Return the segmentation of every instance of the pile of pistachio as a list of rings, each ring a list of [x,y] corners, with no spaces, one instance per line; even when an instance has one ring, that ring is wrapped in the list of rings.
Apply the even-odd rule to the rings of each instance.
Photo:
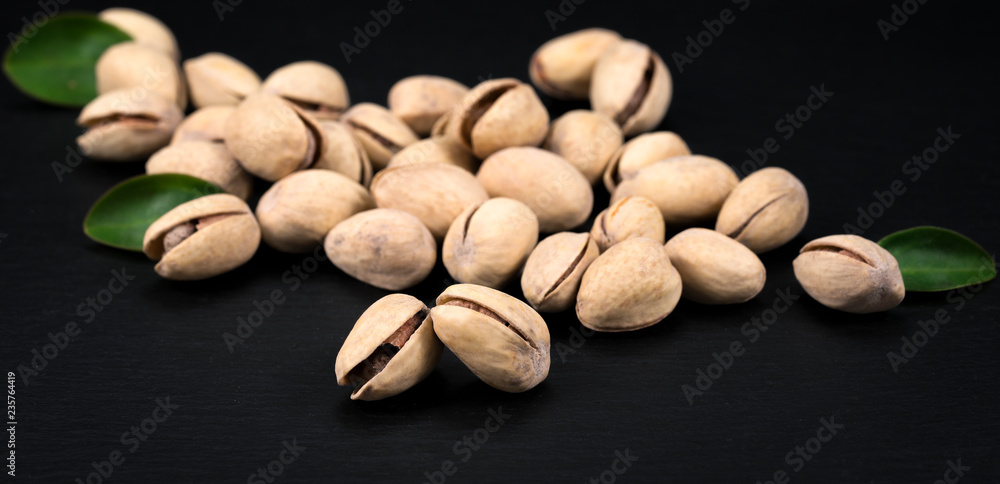
[[[114,9],[100,15],[136,39],[107,49],[96,66],[99,97],[84,108],[78,123],[90,129],[77,140],[90,158],[113,161],[146,160],[147,173],[183,173],[214,183],[229,193],[202,197],[176,207],[149,226],[143,248],[163,278],[189,280],[212,277],[244,264],[255,254],[261,239],[279,252],[311,252],[321,241],[332,264],[360,281],[395,292],[424,281],[440,257],[456,284],[443,292],[432,309],[408,294],[393,294],[378,300],[360,317],[335,360],[338,383],[353,386],[352,399],[376,400],[400,393],[428,376],[446,346],[484,382],[501,390],[520,393],[546,378],[550,359],[549,331],[540,313],[574,309],[581,324],[599,332],[631,331],[654,325],[671,313],[681,297],[703,304],[737,304],[754,298],[764,287],[766,270],[758,255],[787,243],[803,229],[809,211],[806,188],[792,173],[777,167],[764,168],[741,180],[725,162],[691,152],[681,137],[671,132],[651,132],[665,116],[672,96],[672,79],[660,56],[646,45],[599,28],[563,35],[542,45],[530,59],[530,80],[544,94],[561,99],[589,99],[592,110],[573,110],[553,121],[532,86],[512,78],[488,80],[470,89],[453,79],[424,75],[403,78],[389,90],[387,108],[372,103],[350,104],[346,82],[333,67],[314,61],[294,62],[261,79],[249,66],[221,53],[209,53],[185,61],[180,70],[176,43],[164,24],[136,10]],[[795,275],[811,297],[832,308],[858,313],[886,310],[898,304],[905,293],[896,260],[877,244],[853,235],[834,235],[807,243],[794,263]],[[611,195],[611,206],[599,213],[589,232],[574,232],[593,212],[594,184],[601,181]],[[247,204],[253,176],[273,182],[253,210]],[[526,303],[498,290],[519,277]],[[197,110],[184,117],[188,97]]]

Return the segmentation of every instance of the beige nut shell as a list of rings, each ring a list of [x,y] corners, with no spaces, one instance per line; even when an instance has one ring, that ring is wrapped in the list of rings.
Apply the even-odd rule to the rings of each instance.
[[[639,196],[628,196],[615,202],[608,208],[599,213],[595,220],[590,233],[601,252],[622,241],[636,237],[643,237],[658,241],[662,244],[665,239],[665,226],[662,215],[657,205],[647,198]]]
[[[180,122],[173,134],[170,143],[174,144],[186,141],[211,141],[224,143],[225,137],[225,128],[229,117],[235,110],[235,106],[221,105],[213,105],[198,109],[190,114]]]
[[[600,254],[596,244],[589,234],[583,233],[559,232],[540,241],[528,258],[521,279],[521,287],[527,301],[540,312],[557,312],[572,308],[575,303],[580,283],[584,273],[589,266]]]
[[[503,197],[491,199],[479,205],[468,207],[452,224],[443,241],[442,260],[449,274],[458,282],[475,284],[500,289],[510,281],[523,266],[538,240],[538,219],[531,209],[519,201]]]
[[[692,155],[667,159],[645,167],[632,177],[620,183],[612,195],[612,204],[628,196],[642,196],[651,200],[659,207],[667,226],[686,226],[709,221],[717,215],[724,202],[738,182],[737,174],[726,164],[714,158],[698,155]]]
[[[261,79],[256,73],[246,65],[233,57],[217,52],[210,52],[183,62],[183,69],[187,78],[192,104],[197,108],[213,105],[236,105],[250,94],[260,89],[261,85]]]
[[[371,103],[360,103],[353,106],[343,115],[342,120],[352,129],[355,136],[365,149],[376,171],[386,167],[391,157],[407,146],[417,142],[419,137],[401,120],[394,116],[387,108]]]
[[[336,119],[350,104],[348,89],[340,73],[334,67],[315,61],[299,61],[284,66],[272,72],[262,83],[261,90],[281,97],[298,105],[312,115],[320,119]]]
[[[225,145],[248,172],[267,181],[276,181],[302,168],[310,166],[321,154],[325,148],[325,134],[314,119],[283,99],[272,94],[260,92],[251,95],[239,104],[227,121],[225,129]],[[313,153],[314,159],[309,159],[309,153]]]
[[[167,54],[174,62],[178,62],[180,58],[179,48],[176,40],[170,29],[162,22],[156,18],[144,12],[127,8],[109,8],[98,13],[99,19],[116,27],[128,34],[137,43],[151,47]]]
[[[443,240],[451,224],[467,207],[484,202],[489,198],[486,192],[473,175],[464,169],[451,165],[440,163],[407,165],[385,169],[376,175],[371,184],[371,194],[378,208],[395,208],[409,213],[417,217],[431,232],[437,240]]]
[[[332,120],[320,120],[319,125],[324,132],[326,140],[320,159],[316,161],[312,168],[331,170],[342,174],[366,187],[370,184],[373,173],[373,169],[369,158],[364,148],[353,134],[351,129],[341,122]]]
[[[645,133],[635,137],[623,145],[613,154],[608,163],[603,176],[604,183],[609,193],[613,193],[618,184],[624,179],[633,177],[635,173],[644,167],[662,160],[678,156],[687,156],[692,154],[688,146],[680,136],[672,132],[666,131]]]
[[[766,273],[764,265],[754,253],[738,242],[716,231],[703,228],[690,228],[673,236],[665,245],[672,264],[680,274],[683,286],[682,297],[703,304],[732,304],[745,302],[753,298],[762,290],[765,283]]]
[[[599,28],[589,28],[563,35],[550,40],[543,44],[532,56],[529,67],[529,73],[532,83],[540,90],[550,96],[561,99],[588,99],[593,71],[598,59],[611,46],[621,40],[621,36],[616,32]]]
[[[467,86],[448,78],[430,75],[416,75],[399,80],[391,88],[388,95],[388,108],[394,115],[405,123],[419,136],[425,136],[429,134],[433,126],[438,119],[458,105],[469,90]]]
[[[561,156],[580,171],[592,185],[601,178],[612,155],[623,145],[623,135],[619,127],[609,118],[596,112],[583,110],[572,110],[553,121],[543,147]]]
[[[825,306],[847,312],[861,314],[884,311],[898,306],[905,296],[905,288],[897,260],[886,250],[874,242],[855,235],[832,235],[811,241],[802,248],[799,255],[792,263],[796,278],[809,295]]]
[[[653,129],[665,118],[672,96],[672,79],[660,56],[646,45],[632,40],[623,40],[609,47],[598,60],[595,66],[591,83],[590,98],[593,110],[606,115],[620,125],[626,136],[633,136]],[[637,92],[644,83],[648,86],[638,106],[631,105]]]
[[[751,174],[738,184],[726,200],[719,213],[715,229],[742,243],[758,254],[763,253],[783,245],[799,234],[804,227],[808,217],[809,206],[807,192],[801,181],[785,169],[777,167],[768,167]]]
[[[83,154],[94,159],[109,161],[130,161],[144,158],[170,142],[171,134],[183,118],[180,109],[171,101],[153,93],[144,93],[142,97],[134,98],[131,90],[123,89],[102,94],[85,106],[77,119],[77,124],[89,129],[76,140]]]
[[[250,195],[252,188],[252,178],[236,161],[223,144],[209,141],[187,141],[162,148],[151,156],[145,166],[147,174],[170,173],[186,174],[216,184],[227,192],[246,200]]]
[[[99,58],[95,67],[97,93],[101,94],[120,89],[133,90],[135,99],[147,92],[155,93],[175,103],[183,110],[187,104],[186,85],[181,75],[180,69],[174,60],[160,50],[132,41],[115,44],[106,49]]]
[[[439,136],[421,140],[407,146],[391,157],[387,167],[426,163],[444,163],[454,165],[473,173],[477,170],[479,162],[461,144],[449,137]]]
[[[539,146],[548,132],[549,117],[547,111],[531,87],[515,79],[506,78],[486,81],[476,86],[464,97],[447,122],[448,136],[460,141],[464,146],[478,158],[483,159],[502,149],[516,146]]]

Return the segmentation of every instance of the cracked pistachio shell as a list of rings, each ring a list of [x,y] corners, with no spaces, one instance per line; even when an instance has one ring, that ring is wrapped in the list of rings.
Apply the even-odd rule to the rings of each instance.
[[[160,261],[155,265],[155,271],[164,278],[175,280],[199,280],[222,274],[242,265],[252,258],[260,243],[261,231],[253,214],[245,202],[232,194],[215,194],[198,198],[177,206],[156,220],[145,232],[142,251],[151,259]],[[176,227],[187,223],[196,224],[198,228],[165,252],[165,240]]]
[[[654,129],[666,115],[672,96],[672,82],[669,72],[658,54],[646,45],[632,40],[623,40],[609,47],[601,56],[595,65],[590,93],[590,99],[594,110],[606,115],[621,126],[626,136],[631,136]]]
[[[637,330],[656,324],[672,312],[680,298],[682,291],[681,277],[671,263],[665,248],[660,242],[644,238],[633,238],[614,245],[590,264],[583,276],[576,301],[576,313],[582,325],[597,331],[613,332]]]
[[[547,134],[549,121],[548,113],[531,86],[514,79],[507,78],[486,81],[473,88],[463,99],[447,123],[448,136],[458,140],[478,158],[483,159],[502,149],[517,146],[539,146]]]
[[[427,163],[444,163],[454,165],[464,169],[474,174],[478,166],[478,160],[460,144],[456,141],[447,137],[434,137],[421,140],[406,147],[391,157],[387,167]]]
[[[645,167],[638,172],[633,177],[623,181],[615,190],[612,197],[612,204],[628,196],[642,196],[651,200],[659,207],[667,226],[684,226],[703,222],[715,218],[727,197],[739,181],[735,172],[726,164],[714,158],[698,155],[669,158]]]
[[[348,335],[336,358],[335,373],[339,386],[354,386],[351,396],[352,400],[379,400],[396,395],[414,386],[429,375],[439,360],[444,348],[435,334],[428,308],[420,301],[412,296],[401,294],[391,294],[380,299],[373,304],[361,315]]]
[[[342,174],[366,187],[370,184],[373,169],[366,151],[353,134],[351,129],[341,122],[330,120],[320,120],[319,125],[325,134],[326,141],[322,155],[312,168],[332,170]]]
[[[549,233],[563,231],[580,225],[588,218],[593,206],[593,190],[586,178],[574,167],[560,156],[539,148],[527,147],[515,147],[502,150],[492,155],[483,162],[477,174],[479,181],[491,197],[506,197],[518,200],[530,207],[538,217],[540,232]]]
[[[225,129],[228,118],[235,110],[234,106],[215,105],[202,108],[193,112],[181,121],[174,132],[170,143],[174,144],[186,141],[209,141],[223,143],[225,139]]]
[[[186,86],[178,66],[175,61],[162,51],[131,41],[116,44],[108,48],[99,58],[95,67],[97,93],[102,94],[121,89],[128,89],[135,92],[132,96],[137,98],[149,92],[157,94],[175,103],[183,110],[187,104]]]
[[[250,94],[260,89],[261,81],[258,75],[250,68],[236,59],[222,53],[210,52],[194,58],[186,60],[182,65],[187,78],[192,104],[197,108],[213,105],[236,105]]]
[[[324,247],[327,255],[335,266],[356,279],[380,288],[390,290],[401,290],[415,285],[424,280],[434,267],[437,257],[437,245],[431,233],[417,218],[403,211],[392,209],[373,209],[356,214],[337,224],[326,237]]]
[[[510,281],[523,266],[538,240],[538,220],[533,211],[521,202],[507,198],[493,198],[481,204],[467,208],[452,224],[443,242],[442,255],[443,262],[450,275],[459,282],[475,284],[500,289]]]
[[[610,47],[622,39],[617,32],[599,28],[590,28],[563,35],[550,40],[542,45],[532,56],[529,67],[529,72],[533,85],[550,96],[561,99],[587,99],[590,92],[592,75],[598,59]]]
[[[144,12],[127,8],[109,8],[97,14],[99,19],[116,27],[128,34],[137,43],[154,48],[168,55],[174,62],[178,62],[180,58],[179,48],[176,40],[170,29],[158,19]]]
[[[748,176],[735,187],[721,208],[715,227],[716,230],[742,243],[758,254],[766,252],[785,244],[801,232],[808,217],[808,197],[805,187],[796,177],[786,170],[776,167],[769,167],[757,171]]]
[[[443,239],[452,223],[466,208],[486,201],[490,197],[471,173],[455,166],[441,163],[406,165],[385,169],[376,175],[371,184],[371,193],[376,205],[380,208],[394,208],[410,213],[419,219],[431,232],[438,241]]]
[[[884,311],[898,306],[905,296],[904,282],[897,261],[893,255],[876,243],[855,235],[832,235],[811,241],[802,248],[799,255],[792,263],[796,278],[809,295],[825,306],[847,312],[862,314]]]
[[[146,163],[146,174],[173,173],[186,174],[215,184],[227,192],[246,200],[252,191],[252,178],[236,161],[223,144],[209,141],[188,141],[165,147],[153,154]]]
[[[521,280],[521,287],[528,302],[540,312],[559,312],[573,307],[582,277],[587,268],[600,254],[597,245],[589,234],[583,233],[560,232],[543,239],[531,253],[525,265]]]
[[[262,83],[261,90],[279,96],[295,104],[318,119],[336,119],[346,110],[350,103],[347,87],[340,73],[331,66],[316,61],[300,61],[281,67],[270,74]]]
[[[432,127],[430,134],[430,137],[435,138],[442,137],[446,137],[457,143],[462,144],[459,140],[450,136],[449,126],[451,119],[455,116],[454,112],[462,107],[459,105],[438,118]]]
[[[601,252],[622,241],[636,237],[645,237],[662,243],[665,239],[665,226],[662,215],[657,205],[647,198],[639,196],[629,196],[619,200],[603,211],[596,218],[590,234],[597,244]]]
[[[119,90],[102,94],[85,106],[76,121],[79,126],[87,128],[86,132],[77,138],[77,142],[84,154],[93,159],[108,161],[130,161],[146,157],[168,143],[174,130],[181,121],[182,113],[174,103],[153,93],[145,93],[141,96],[134,98],[132,90]]]
[[[703,304],[733,304],[747,301],[756,296],[763,288],[766,276],[765,267],[758,257],[746,247],[732,239],[713,230],[702,228],[690,228],[677,234],[667,242],[666,249],[672,264],[677,270],[681,277],[683,288],[682,297]]]
[[[641,134],[621,146],[612,156],[604,172],[604,183],[609,193],[613,193],[618,184],[624,179],[630,178],[641,169],[659,161],[678,156],[686,156],[691,155],[690,149],[680,136],[672,132],[666,131]]]
[[[343,116],[342,121],[351,127],[355,136],[365,149],[375,169],[379,170],[386,167],[391,157],[407,146],[418,141],[418,137],[405,123],[395,116],[387,108],[371,103],[361,103],[351,107]]]
[[[426,75],[418,75],[405,78],[395,83],[389,91],[388,100],[388,108],[394,115],[405,123],[419,136],[427,136],[438,119],[458,105],[469,90],[467,86],[445,77]]]
[[[227,121],[225,129],[225,145],[249,173],[268,181],[276,181],[298,170],[309,168],[321,157],[325,146],[325,134],[316,121],[293,105],[272,94],[259,92],[249,96],[239,104]]]
[[[621,130],[612,120],[601,114],[592,111],[573,110],[553,121],[548,136],[543,144],[544,148],[563,157],[581,172],[592,185],[600,179],[611,157],[622,146],[623,138]]]
[[[256,211],[265,243],[280,251],[292,253],[306,253],[319,244],[333,227],[354,214],[373,208],[372,200],[364,187],[340,174],[329,170],[310,169],[297,172],[276,182],[262,196],[257,206]]]
[[[494,388],[509,392],[523,392],[535,387],[546,378],[550,365],[550,335],[545,322],[540,315],[524,302],[497,290],[472,284],[458,284],[448,287],[437,299],[437,305],[431,311],[435,332],[444,344],[480,379]]]

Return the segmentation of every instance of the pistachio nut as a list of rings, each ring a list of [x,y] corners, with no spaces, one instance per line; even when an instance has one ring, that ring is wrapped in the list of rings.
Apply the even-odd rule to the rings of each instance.
[[[97,93],[102,94],[121,89],[129,89],[135,91],[133,97],[138,98],[148,92],[157,94],[175,103],[183,110],[187,103],[186,87],[179,68],[174,60],[160,50],[132,41],[112,45],[103,52],[96,63],[95,70]]]
[[[611,157],[622,146],[623,138],[621,130],[613,121],[601,114],[592,111],[574,110],[568,112],[553,122],[543,147],[563,157],[581,172],[591,184],[600,179]]]
[[[295,171],[313,167],[326,150],[325,134],[316,120],[293,105],[272,94],[260,92],[251,95],[238,105],[227,121],[225,129],[225,145],[249,173],[268,181],[276,181]]]
[[[745,302],[757,295],[764,286],[766,274],[764,265],[754,253],[738,242],[716,231],[703,228],[690,228],[677,234],[667,242],[666,249],[672,264],[680,275],[683,287],[682,297],[703,304],[731,304]]]
[[[855,235],[832,235],[811,241],[802,248],[799,255],[792,263],[796,278],[809,295],[825,306],[847,312],[862,314],[884,311],[898,306],[905,296],[905,290],[902,275],[894,256],[876,243]]]
[[[560,36],[550,40],[542,45],[532,56],[529,67],[530,78],[535,87],[550,96],[561,99],[587,99],[590,92],[592,75],[598,59],[609,47],[621,40],[621,36],[616,32],[599,28],[589,28]]]
[[[261,80],[255,72],[243,63],[225,54],[214,52],[210,52],[194,58],[186,60],[182,65],[187,78],[192,104],[197,108],[213,105],[236,105],[250,94],[259,90],[261,85]]]
[[[146,163],[146,174],[171,173],[186,174],[215,184],[228,192],[246,201],[252,191],[252,178],[236,161],[222,143],[207,141],[187,141],[165,147],[153,154]]]
[[[369,185],[373,172],[372,166],[366,151],[353,134],[351,129],[341,122],[332,120],[320,120],[319,125],[325,134],[326,141],[322,155],[313,166],[315,168],[332,170],[342,174],[366,187]]]
[[[431,129],[430,136],[434,138],[441,137],[448,137],[456,142],[461,142],[456,138],[450,138],[449,133],[450,133],[449,128],[450,122],[454,115],[455,111],[459,109],[462,105],[459,105],[447,112],[437,119]]]
[[[672,312],[680,298],[682,291],[681,277],[671,263],[665,248],[660,242],[640,237],[626,240],[613,246],[591,263],[584,273],[577,296],[576,313],[579,320],[584,326],[597,331],[613,332],[637,330],[656,324]]]
[[[665,226],[663,217],[657,205],[647,198],[639,196],[627,196],[613,203],[609,208],[604,210],[596,217],[590,234],[596,243],[601,252],[622,241],[636,237],[645,237],[663,243],[665,236]]]
[[[516,146],[538,146],[544,139],[547,133],[549,120],[547,111],[534,91],[530,86],[515,79],[507,78],[485,81],[474,87],[463,99],[447,123],[448,135],[459,141],[478,158],[483,159],[504,148]]]
[[[414,386],[429,375],[439,360],[444,348],[435,334],[428,308],[420,301],[412,296],[401,294],[391,294],[380,299],[373,304],[361,315],[348,335],[336,358],[335,369],[338,385],[353,387],[350,399],[370,401],[382,399],[396,395]]]
[[[279,96],[296,105],[304,111],[319,119],[337,119],[350,105],[347,87],[340,73],[331,66],[316,61],[301,61],[289,64],[274,71],[263,81],[262,90]]]
[[[594,68],[590,94],[590,100],[594,110],[606,115],[621,126],[625,135],[630,136],[651,130],[659,124],[666,115],[672,96],[672,82],[670,74],[659,55],[646,45],[632,40],[623,40],[612,45],[601,55]]]
[[[427,228],[415,217],[403,211],[392,209],[373,209],[356,214],[337,224],[326,237],[324,247],[327,255],[335,266],[356,279],[380,288],[390,290],[401,290],[415,285],[424,280],[434,267],[437,257],[437,248],[435,240]]]
[[[139,97],[133,97],[134,92],[126,89],[108,92],[99,96],[84,107],[77,120],[79,126],[87,128],[86,132],[77,138],[77,142],[85,155],[94,159],[110,161],[129,161],[144,158],[170,142],[171,134],[183,118],[180,109],[171,101],[152,93],[146,93]]]
[[[624,179],[630,178],[642,168],[662,160],[678,156],[686,156],[691,155],[691,151],[681,137],[672,132],[666,131],[644,133],[632,139],[619,148],[612,156],[604,172],[604,183],[609,193],[613,193],[618,184]]]
[[[684,226],[709,221],[717,215],[727,197],[739,181],[735,172],[726,164],[714,158],[698,155],[669,158],[645,167],[636,173],[634,177],[623,181],[613,192],[612,203],[629,196],[643,196],[653,201],[660,209],[667,226]]]
[[[428,135],[436,121],[455,107],[469,91],[468,87],[449,78],[429,75],[418,75],[405,78],[395,83],[389,91],[388,100],[389,110],[398,118],[408,125],[411,130],[420,136]]]
[[[312,250],[328,233],[337,224],[355,214],[374,207],[371,198],[364,187],[340,174],[329,170],[310,169],[294,173],[274,183],[262,196],[256,208],[257,215],[265,243],[281,252],[302,253]]]
[[[372,103],[361,103],[351,107],[343,116],[343,121],[352,129],[355,136],[366,150],[373,166],[377,171],[385,167],[391,157],[407,146],[418,141],[416,134],[402,121],[394,116],[390,111],[383,107]]]
[[[136,42],[156,49],[166,54],[176,63],[180,58],[179,48],[176,40],[170,29],[158,19],[144,12],[127,8],[109,8],[98,13],[99,19],[116,27],[126,33]]]
[[[225,128],[229,117],[235,110],[235,106],[213,105],[198,109],[182,120],[174,132],[170,142],[174,144],[186,141],[207,141],[224,143],[225,137]]]
[[[533,211],[524,204],[516,200],[501,197],[492,199],[477,205],[469,207],[453,222],[444,239],[442,251],[442,260],[449,274],[457,281],[500,289],[521,269],[538,240],[538,220]]]
[[[521,201],[531,208],[538,217],[540,232],[551,233],[566,230],[582,224],[590,214],[593,204],[593,190],[585,177],[568,162],[558,155],[535,147],[514,147],[501,150],[484,160],[476,176],[491,197],[507,197]]]
[[[443,343],[480,379],[494,388],[509,392],[523,392],[535,387],[546,378],[550,365],[550,335],[545,322],[537,312],[520,300],[494,289],[471,284],[458,284],[448,287],[437,299],[437,305],[431,311],[435,332]]]
[[[785,244],[801,232],[808,217],[808,196],[805,188],[801,181],[785,169],[774,167],[768,167],[753,173],[740,182],[733,190],[721,208],[715,227],[716,230],[742,243],[758,254],[766,252]]]
[[[528,258],[522,274],[521,285],[526,300],[540,312],[559,312],[573,307],[583,274],[589,266],[600,254],[597,245],[588,233],[559,232],[540,241]]]
[[[486,201],[489,197],[486,192],[471,173],[455,166],[441,163],[406,165],[385,169],[375,176],[371,184],[371,194],[377,206],[381,208],[395,208],[409,213],[417,217],[431,232],[437,240],[443,240],[451,224],[466,208]]]
[[[426,163],[444,163],[454,165],[474,173],[478,167],[478,161],[461,144],[449,137],[432,137],[409,145],[391,157],[387,167]]]
[[[213,194],[191,200],[172,209],[151,224],[144,234],[143,251],[150,259],[158,260],[154,270],[162,277],[174,280],[199,280],[222,274],[246,263],[255,253],[260,243],[261,231],[251,210],[243,200],[231,194]]]

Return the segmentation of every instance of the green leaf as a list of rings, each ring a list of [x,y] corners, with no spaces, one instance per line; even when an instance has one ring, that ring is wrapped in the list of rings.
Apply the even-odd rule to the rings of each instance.
[[[944,291],[989,281],[996,277],[995,261],[984,249],[975,242],[959,233],[947,229],[930,226],[921,226],[893,233],[879,241],[879,245],[889,251],[897,260],[903,277],[905,289],[909,291],[928,292]]]
[[[98,200],[90,210],[84,222],[84,232],[94,241],[114,247],[141,252],[143,239],[146,229],[161,216],[178,205],[202,196],[219,193],[224,193],[222,189],[213,184],[191,176],[176,174],[154,174],[137,176],[124,181],[113,187]]]
[[[97,96],[95,73],[95,65],[101,54],[111,45],[132,39],[128,34],[90,14],[72,13],[53,17],[41,25],[25,31],[7,50],[3,65],[4,71],[13,84],[26,94],[41,101],[62,106],[83,106]]]

